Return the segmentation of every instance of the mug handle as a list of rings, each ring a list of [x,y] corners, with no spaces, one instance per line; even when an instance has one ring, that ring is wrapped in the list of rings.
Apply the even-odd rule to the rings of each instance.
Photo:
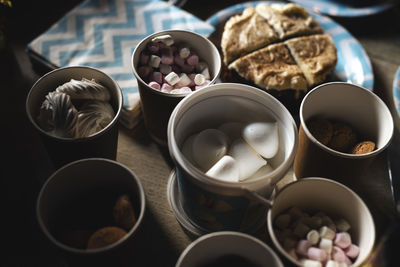
[[[261,204],[267,207],[267,208],[271,208],[273,204],[273,200],[270,200],[262,196],[255,191],[247,189],[247,188],[242,187],[241,189],[245,192],[246,196],[255,201],[256,201]]]

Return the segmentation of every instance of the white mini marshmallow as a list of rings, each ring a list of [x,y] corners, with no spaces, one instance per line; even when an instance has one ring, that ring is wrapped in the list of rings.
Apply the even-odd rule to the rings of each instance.
[[[307,259],[301,259],[300,261],[303,267],[322,267],[322,263],[318,261]]]
[[[175,85],[179,87],[184,87],[189,85],[192,81],[191,80],[187,75],[188,74],[182,73],[179,76],[180,79],[179,82]]]
[[[320,242],[319,243],[319,248],[320,248],[324,250],[329,254],[332,252],[333,245],[333,241],[331,239],[321,238]]]
[[[179,51],[179,56],[182,58],[187,58],[190,54],[190,49],[187,47],[182,47]]]
[[[167,83],[168,81],[168,84],[172,85],[172,86],[179,82],[180,80],[179,76],[174,72],[170,72],[167,76],[164,77],[166,78],[164,78]]]
[[[335,232],[330,228],[326,226],[324,226],[320,228],[319,233],[321,237],[321,238],[325,238],[328,239],[333,240],[333,239],[335,236]]]
[[[205,172],[209,170],[213,165],[227,153],[228,147],[228,137],[222,132],[216,129],[207,129],[200,132],[195,138],[193,142],[193,158],[198,165],[200,169]]]
[[[196,74],[194,80],[195,84],[198,85],[202,85],[205,81],[206,79],[204,75],[200,74]]]
[[[335,261],[331,260],[328,260],[326,264],[325,263],[325,267],[339,267],[339,263]]]
[[[202,61],[200,61],[196,66],[196,72],[201,73],[204,69],[208,68],[208,64],[206,62]]]
[[[312,230],[307,233],[306,238],[312,245],[316,245],[318,242],[320,238],[318,231],[314,230]]]
[[[169,65],[164,64],[160,64],[159,67],[160,72],[166,75],[170,73],[172,71],[172,67]]]
[[[279,145],[279,139],[278,126],[277,122],[254,122],[256,123],[251,123],[244,127],[243,132],[243,137],[246,142],[256,151],[265,158],[271,158],[275,156],[278,151]]]
[[[167,35],[162,35],[154,37],[152,40],[154,42],[161,42],[168,46],[172,46],[170,45],[174,44],[174,41],[171,35],[165,34]]]
[[[205,68],[201,71],[201,73],[205,78],[206,80],[210,80],[211,76],[210,78],[209,68],[207,67]]]
[[[350,225],[345,219],[341,218],[335,221],[335,223],[336,227],[338,231],[345,232],[350,231],[348,230],[352,227]]]
[[[219,180],[233,182],[238,182],[239,180],[239,169],[236,163],[235,159],[228,155],[225,155],[206,172],[206,176],[207,175]]]
[[[149,62],[149,66],[150,66],[154,68],[158,68],[160,64],[161,60],[161,58],[159,56],[155,55],[151,55],[150,58]]]
[[[239,167],[240,175],[240,182],[248,178],[258,171],[261,167],[267,164],[267,161],[260,157],[258,153],[253,149],[245,142],[241,139],[237,139],[232,143],[230,148],[229,153],[237,162]]]

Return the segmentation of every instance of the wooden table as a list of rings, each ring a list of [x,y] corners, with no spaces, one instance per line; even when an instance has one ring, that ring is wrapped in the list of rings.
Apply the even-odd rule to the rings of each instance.
[[[41,186],[54,170],[51,165],[44,148],[37,134],[28,122],[25,112],[25,103],[26,95],[32,85],[42,74],[35,72],[25,52],[26,44],[46,29],[79,1],[70,1],[67,6],[60,6],[52,1],[38,1],[21,6],[15,5],[11,14],[7,15],[8,23],[9,49],[0,55],[1,84],[2,93],[2,114],[5,119],[2,128],[6,150],[6,160],[1,169],[2,173],[1,195],[2,199],[2,228],[5,234],[2,240],[8,249],[0,261],[6,266],[63,266],[63,259],[48,246],[47,241],[38,229],[35,216],[35,202]],[[117,160],[132,169],[143,183],[147,200],[147,208],[142,230],[138,237],[142,240],[136,251],[132,251],[132,262],[139,266],[173,266],[180,254],[192,240],[182,229],[173,214],[167,200],[166,188],[169,175],[174,167],[167,149],[159,146],[150,139],[142,121],[136,128],[130,130],[120,126]],[[400,8],[396,7],[384,13],[362,18],[333,18],[355,36],[363,46],[371,60],[375,78],[374,92],[384,100],[392,112],[397,132],[400,128],[399,120],[392,99],[392,84],[395,72],[400,64],[400,24],[398,20]],[[358,191],[373,213],[377,232],[377,242],[383,236],[386,227],[395,214],[394,204],[391,192],[391,184],[388,176],[387,153],[383,153],[373,163],[372,170],[365,173],[365,183],[361,185]],[[220,1],[202,0],[201,4],[197,1],[188,1],[183,8],[204,20],[217,11],[240,1]],[[400,151],[397,136],[392,148]],[[264,231],[259,237],[269,243]],[[48,15],[44,15],[43,9],[53,11]],[[17,23],[20,17],[24,18],[23,25]],[[400,157],[390,159],[399,164]]]

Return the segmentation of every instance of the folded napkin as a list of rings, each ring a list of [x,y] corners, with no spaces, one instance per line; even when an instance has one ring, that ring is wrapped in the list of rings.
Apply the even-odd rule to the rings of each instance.
[[[136,45],[147,36],[155,32],[168,29],[174,29],[189,30],[207,36],[214,31],[213,26],[197,18],[191,14],[167,2],[158,0],[86,0],[74,8],[53,25],[45,32],[29,43],[27,49],[36,59],[40,58],[42,63],[55,68],[75,65],[90,66],[101,70],[115,79],[121,88],[124,100],[123,108],[120,119],[121,123],[128,128],[134,127],[141,120],[140,99],[136,80],[131,69],[131,56]]]

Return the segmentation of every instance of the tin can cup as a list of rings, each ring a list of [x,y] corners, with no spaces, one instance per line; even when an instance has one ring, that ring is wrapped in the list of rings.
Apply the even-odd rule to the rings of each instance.
[[[54,172],[41,188],[36,205],[36,214],[39,226],[49,244],[53,248],[72,266],[77,263],[112,263],[117,266],[120,261],[130,261],[132,247],[137,247],[136,238],[141,226],[145,212],[145,195],[141,182],[130,169],[115,161],[102,158],[89,158],[71,162]],[[64,239],[63,232],[75,236],[72,232],[68,232],[63,230],[89,230],[93,233],[97,227],[113,226],[115,222],[110,222],[104,214],[112,216],[113,206],[117,197],[125,193],[131,201],[136,219],[134,226],[127,230],[125,236],[114,243],[100,248],[88,249],[79,246],[82,240],[87,241],[88,237],[83,234],[78,237],[78,241],[72,245],[70,239],[68,244]],[[91,222],[82,221],[86,219]]]
[[[115,160],[117,155],[118,135],[118,120],[122,106],[122,93],[117,83],[109,76],[103,72],[94,68],[82,66],[73,66],[54,70],[46,74],[36,81],[30,90],[26,102],[26,107],[27,115],[31,123],[38,132],[44,145],[55,168],[59,168],[67,163],[80,159],[92,157],[98,157],[111,159]],[[110,103],[115,113],[113,120],[104,128],[91,136],[82,138],[65,138],[56,136],[42,129],[38,124],[36,118],[38,117],[41,106],[46,96],[49,92],[53,91],[59,86],[73,79],[80,80],[83,78],[92,79],[109,89],[111,97]]]
[[[348,83],[338,82],[333,82],[321,85],[315,88],[308,93],[303,100],[300,109],[300,117],[299,144],[294,163],[294,171],[297,178],[309,177],[313,176],[330,178],[338,181],[348,186],[354,190],[360,182],[358,179],[362,179],[361,173],[367,169],[375,157],[384,151],[390,144],[393,134],[394,126],[392,117],[388,108],[382,100],[372,92],[359,86]],[[320,117],[328,119],[332,119],[346,123],[354,129],[360,134],[375,142],[376,146],[375,150],[369,153],[363,154],[355,154],[343,153],[332,149],[318,141],[311,133],[307,125],[308,121],[314,117]]]
[[[273,243],[280,253],[290,261],[298,266],[303,266],[300,262],[294,259],[285,249],[278,239],[275,223],[276,217],[280,214],[295,206],[306,212],[323,212],[329,216],[336,216],[344,219],[349,222],[351,227],[349,231],[351,235],[352,243],[358,245],[360,249],[360,253],[355,261],[351,266],[360,266],[369,256],[373,250],[375,239],[375,227],[373,218],[368,208],[361,198],[356,193],[346,186],[330,179],[317,177],[310,177],[286,185],[277,195],[274,199],[272,206],[268,211],[267,224],[268,231]]]
[[[234,266],[239,266],[238,260],[245,260],[246,263],[250,262],[257,266],[282,267],[284,266],[274,251],[268,246],[257,238],[247,234],[236,232],[224,231],[204,235],[191,243],[181,254],[176,264],[176,267],[214,266],[230,266],[230,264],[222,264],[218,265],[212,262],[216,262],[220,263],[221,259],[231,260],[231,264],[234,263]],[[254,266],[252,265],[240,265],[243,266]]]
[[[168,145],[171,157],[176,166],[176,172],[181,204],[183,210],[192,223],[209,232],[227,230],[255,233],[265,222],[266,211],[268,204],[264,199],[269,197],[275,185],[287,173],[293,162],[297,144],[297,127],[292,117],[286,108],[277,99],[265,92],[248,85],[229,83],[222,83],[213,85],[193,93],[180,102],[174,110],[169,121],[168,130]],[[224,122],[240,122],[244,123],[275,120],[279,126],[280,145],[278,154],[269,163],[275,168],[270,174],[239,183],[216,180],[210,177],[193,165],[183,154],[181,148],[186,138],[207,128],[216,128]]]
[[[174,39],[175,43],[185,43],[196,52],[200,59],[208,63],[211,80],[210,78],[210,84],[215,83],[219,76],[221,69],[221,58],[217,49],[213,43],[206,38],[193,32],[182,30],[166,30],[149,35],[138,44],[133,52],[131,61],[133,73],[137,79],[141,102],[141,107],[143,115],[145,126],[152,139],[162,146],[167,146],[167,128],[170,115],[175,107],[187,94],[173,94],[162,92],[151,87],[140,77],[137,70],[139,63],[141,52],[145,49],[147,44],[155,37],[168,34]]]

